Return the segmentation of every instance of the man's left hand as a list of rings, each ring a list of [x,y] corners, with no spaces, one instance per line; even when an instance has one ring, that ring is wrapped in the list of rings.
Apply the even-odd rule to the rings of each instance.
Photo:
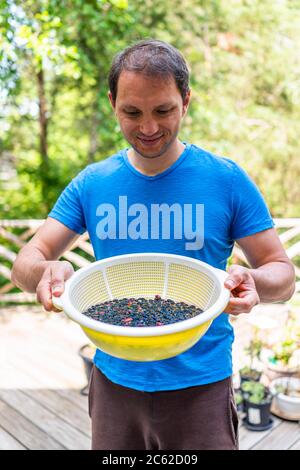
[[[238,315],[242,313],[249,313],[255,305],[259,304],[260,300],[255,284],[254,280],[248,269],[239,265],[231,265],[228,271],[229,277],[225,280],[224,284],[231,292],[230,300],[225,309],[224,312],[232,315]]]

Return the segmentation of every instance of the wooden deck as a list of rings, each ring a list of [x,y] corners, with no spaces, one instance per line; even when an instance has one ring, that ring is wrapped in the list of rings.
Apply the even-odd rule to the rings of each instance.
[[[88,341],[77,325],[67,319],[64,314],[46,313],[38,306],[0,308],[0,450],[11,449],[81,449],[86,450],[90,448],[91,435],[90,420],[88,414],[87,397],[81,395],[80,390],[87,384],[82,363],[77,353],[78,349]],[[300,424],[274,418],[274,425],[272,429],[264,432],[250,432],[240,425],[240,449],[287,449],[300,450]],[[236,341],[234,351],[235,368],[239,368],[240,351],[244,337],[250,332],[244,315],[233,322],[236,333]]]
[[[18,306],[0,310],[0,449],[89,449],[91,440],[90,419],[88,415],[87,397],[80,395],[80,389],[86,385],[86,379],[80,357],[77,354],[79,347],[87,342],[78,325],[72,323],[62,314],[50,314],[35,306],[25,307]]]

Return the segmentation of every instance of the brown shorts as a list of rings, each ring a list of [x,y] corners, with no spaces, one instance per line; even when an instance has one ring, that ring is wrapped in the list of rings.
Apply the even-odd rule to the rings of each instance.
[[[176,390],[152,392],[143,392],[113,383],[97,368],[93,366],[90,380],[89,403],[89,413],[92,420],[92,450],[238,450],[238,417],[234,401],[231,376],[224,380],[206,385],[197,386]]]

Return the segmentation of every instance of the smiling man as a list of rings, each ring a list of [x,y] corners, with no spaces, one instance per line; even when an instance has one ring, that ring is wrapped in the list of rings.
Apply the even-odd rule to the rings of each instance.
[[[135,71],[129,71],[123,70],[118,79],[118,86],[117,91],[114,86],[118,69],[116,63],[110,74],[110,87],[109,98],[119,122],[123,135],[132,147],[128,152],[128,157],[133,166],[145,174],[152,176],[167,169],[179,158],[185,147],[183,143],[179,141],[178,134],[181,122],[187,110],[190,99],[190,91],[186,86],[180,95],[176,82],[172,76],[157,75],[153,81],[153,76],[144,75]],[[130,68],[130,55],[127,63]]]
[[[186,352],[166,360],[147,362],[126,361],[97,350],[90,383],[89,410],[92,421],[92,449],[129,450],[238,449],[238,421],[232,391],[232,365],[231,352],[233,333],[228,314],[236,315],[249,312],[260,302],[286,301],[293,295],[295,284],[295,272],[277,236],[272,218],[260,191],[242,168],[232,160],[214,155],[197,146],[179,139],[178,134],[190,101],[189,74],[186,62],[178,50],[166,43],[155,40],[143,40],[125,49],[114,58],[109,77],[109,99],[124,136],[130,145],[103,161],[90,165],[74,178],[63,192],[40,230],[20,252],[13,268],[12,279],[15,284],[30,292],[36,291],[38,299],[47,311],[54,310],[51,298],[62,294],[65,280],[73,274],[71,263],[57,260],[79,235],[88,231],[97,260],[121,254],[141,252],[173,253],[198,259],[225,270],[235,241],[239,244],[252,268],[234,265],[229,268],[225,285],[232,293],[226,309],[213,323],[201,340]]]

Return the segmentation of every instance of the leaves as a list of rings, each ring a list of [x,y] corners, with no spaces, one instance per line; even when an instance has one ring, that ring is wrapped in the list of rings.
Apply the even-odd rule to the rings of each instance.
[[[89,162],[105,158],[126,144],[119,130],[107,98],[107,78],[113,55],[140,38],[153,37],[168,41],[181,50],[188,62],[191,73],[192,101],[180,134],[182,140],[190,141],[214,153],[231,158],[241,164],[258,184],[270,207],[273,217],[292,217],[298,215],[300,202],[298,144],[300,130],[299,33],[300,26],[299,1],[275,2],[268,0],[213,0],[131,0],[1,0],[0,5],[0,94],[1,108],[0,121],[1,151],[13,153],[24,194],[22,206],[13,188],[0,195],[0,202],[5,201],[5,215],[16,213],[25,217],[31,213],[31,202],[35,201],[36,217],[45,217],[49,206],[53,204],[62,189],[76,173]],[[39,101],[37,75],[42,69],[44,76],[48,153],[50,169],[48,174],[39,173],[40,150]],[[47,205],[38,203],[42,198],[41,188],[51,184],[47,194]],[[33,168],[31,160],[33,153],[36,159]],[[33,169],[36,176],[31,180]]]

